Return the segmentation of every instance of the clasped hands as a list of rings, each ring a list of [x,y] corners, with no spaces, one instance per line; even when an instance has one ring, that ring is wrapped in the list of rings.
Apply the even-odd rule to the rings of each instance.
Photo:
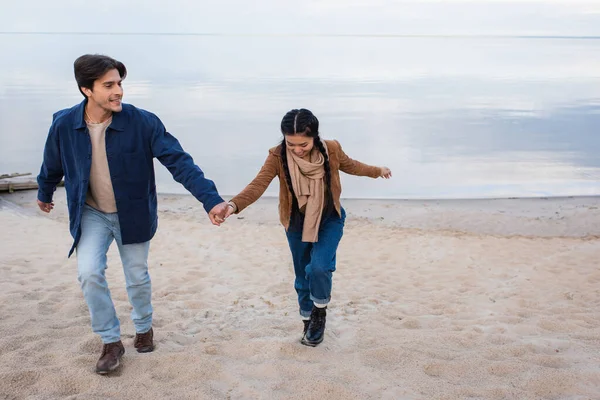
[[[225,222],[226,219],[236,211],[236,207],[234,203],[230,202],[222,202],[213,207],[208,214],[210,220],[213,225],[220,226],[221,223]]]

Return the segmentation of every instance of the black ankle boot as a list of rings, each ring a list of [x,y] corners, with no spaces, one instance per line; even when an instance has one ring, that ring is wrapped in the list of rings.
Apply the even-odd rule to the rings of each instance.
[[[304,339],[305,336],[309,326],[310,320],[303,320],[303,324],[304,326],[302,339]]]
[[[302,344],[313,347],[317,345],[323,341],[326,321],[326,308],[321,308],[313,307],[310,320],[307,331],[302,341]]]

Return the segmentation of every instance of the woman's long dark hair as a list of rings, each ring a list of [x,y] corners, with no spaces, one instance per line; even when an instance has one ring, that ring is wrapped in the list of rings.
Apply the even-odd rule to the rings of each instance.
[[[316,116],[310,111],[306,109],[293,109],[284,116],[281,122],[281,131],[284,136],[281,145],[281,152],[282,162],[289,190],[293,193],[292,182],[287,160],[287,149],[285,135],[294,135],[310,137],[314,139],[314,144],[322,154],[324,158],[325,182],[329,191],[331,180],[331,174],[329,161],[327,153],[319,135],[319,122]]]

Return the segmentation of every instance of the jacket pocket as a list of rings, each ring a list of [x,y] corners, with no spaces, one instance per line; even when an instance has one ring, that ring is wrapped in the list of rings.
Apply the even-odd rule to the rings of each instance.
[[[139,152],[125,153],[121,153],[121,174],[124,181],[132,182],[147,181],[150,177],[150,167],[148,160],[144,151],[137,151]]]

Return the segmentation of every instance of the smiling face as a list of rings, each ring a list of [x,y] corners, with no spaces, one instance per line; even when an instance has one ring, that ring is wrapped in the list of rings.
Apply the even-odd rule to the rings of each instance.
[[[286,146],[298,157],[302,158],[309,154],[314,146],[314,138],[301,134],[286,134],[285,136]]]
[[[114,112],[120,112],[122,109],[122,105],[121,101],[123,96],[122,79],[117,69],[111,69],[99,78],[95,80],[91,89],[89,88],[81,87],[82,92],[88,97],[88,102],[89,106],[95,109],[101,109],[103,113]]]

